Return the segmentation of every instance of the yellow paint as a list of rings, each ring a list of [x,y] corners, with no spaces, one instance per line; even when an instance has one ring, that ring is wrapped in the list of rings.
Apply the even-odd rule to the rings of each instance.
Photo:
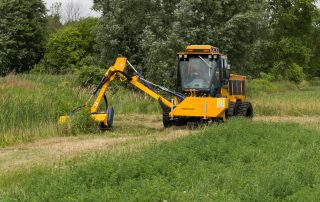
[[[70,117],[68,116],[60,116],[59,120],[59,124],[62,125],[66,124],[70,119]]]
[[[123,75],[120,74],[114,74],[103,86],[100,91],[90,111],[92,113],[96,113],[98,110],[101,104],[103,98],[110,84],[116,77],[118,75],[122,78],[123,78]],[[114,71],[122,71],[122,72],[126,69],[127,59],[123,57],[118,57],[114,65],[108,69],[105,75],[106,76],[107,76]]]
[[[132,84],[150,96],[156,100],[160,101],[161,100],[166,106],[171,107],[171,102],[167,100],[158,94],[151,90],[139,81],[139,77],[137,76],[133,76],[131,81],[131,85]]]
[[[207,97],[209,98],[193,97],[188,97],[180,103],[179,104],[170,114],[171,116],[178,117],[201,117],[208,118],[223,117],[225,116],[225,112],[228,108],[229,106],[229,102],[227,98],[213,98]]]
[[[101,113],[99,114],[95,114],[91,115],[91,118],[95,121],[99,122],[103,122],[106,126],[108,125],[107,122],[108,115],[105,113]]]

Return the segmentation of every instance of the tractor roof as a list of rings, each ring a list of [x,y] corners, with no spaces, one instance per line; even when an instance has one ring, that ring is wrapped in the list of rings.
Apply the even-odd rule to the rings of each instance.
[[[176,54],[220,54],[220,52],[218,48],[210,45],[190,45],[186,47],[186,51],[184,52],[180,52]]]

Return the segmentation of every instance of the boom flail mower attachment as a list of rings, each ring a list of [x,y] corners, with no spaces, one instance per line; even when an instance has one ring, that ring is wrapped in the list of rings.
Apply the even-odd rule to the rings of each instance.
[[[106,130],[112,127],[114,114],[114,110],[109,104],[105,95],[112,81],[118,77],[122,80],[126,80],[139,89],[159,102],[163,112],[163,123],[165,127],[169,127],[173,125],[183,125],[189,122],[195,123],[224,120],[231,116],[243,116],[251,118],[253,115],[253,109],[251,103],[245,101],[246,99],[246,77],[238,75],[230,75],[230,66],[226,55],[221,54],[218,49],[212,46],[205,45],[199,46],[197,45],[187,46],[186,52],[177,53],[179,62],[177,82],[177,92],[172,91],[164,87],[155,84],[143,78],[139,72],[133,67],[127,59],[121,56],[117,58],[115,64],[108,69],[87,103],[90,103],[93,98],[95,98],[94,104],[90,107],[89,114],[93,120],[99,123],[100,129]],[[73,114],[79,110],[88,106],[86,105],[73,111],[70,116],[61,116],[59,120],[59,124],[65,124],[71,119]],[[171,95],[171,99],[167,99],[157,93],[154,89],[158,89]],[[106,110],[98,112],[103,99],[107,105]],[[134,75],[128,75],[125,71],[127,66],[133,69]]]

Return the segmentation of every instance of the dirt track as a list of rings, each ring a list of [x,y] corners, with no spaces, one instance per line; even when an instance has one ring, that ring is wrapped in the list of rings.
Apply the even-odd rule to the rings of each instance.
[[[11,171],[32,166],[38,164],[52,165],[77,156],[99,151],[110,152],[120,152],[134,150],[153,143],[157,143],[163,141],[169,141],[189,135],[193,134],[193,132],[185,128],[176,128],[164,130],[160,121],[161,117],[153,116],[146,121],[144,116],[134,115],[126,120],[126,124],[130,126],[129,119],[134,120],[131,124],[138,126],[146,125],[153,133],[145,135],[113,137],[108,136],[108,134],[100,136],[89,136],[69,137],[53,138],[37,141],[33,143],[26,144],[0,149],[0,176]],[[319,129],[320,121],[320,117],[277,117],[256,117],[254,121],[279,122],[293,122],[312,126]]]

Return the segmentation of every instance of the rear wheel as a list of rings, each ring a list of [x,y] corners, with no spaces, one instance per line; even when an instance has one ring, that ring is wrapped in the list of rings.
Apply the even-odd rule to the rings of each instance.
[[[168,128],[172,126],[173,125],[173,121],[171,120],[170,119],[169,113],[167,112],[163,112],[163,124],[165,128]]]
[[[251,103],[249,102],[244,102],[240,104],[238,108],[238,116],[241,116],[249,118],[253,118],[253,108]]]

